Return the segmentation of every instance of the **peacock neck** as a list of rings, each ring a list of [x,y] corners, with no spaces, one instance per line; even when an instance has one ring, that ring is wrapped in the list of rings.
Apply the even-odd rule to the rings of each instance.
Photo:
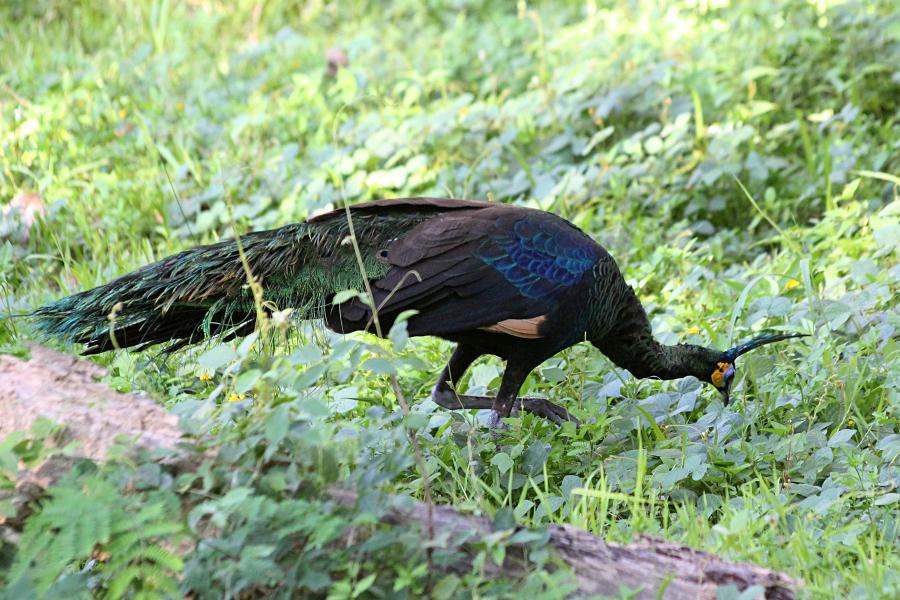
[[[686,344],[670,345],[661,344],[651,337],[645,336],[636,339],[628,336],[616,339],[609,339],[596,346],[618,366],[626,369],[634,376],[640,378],[652,377],[665,380],[693,376],[705,381],[710,373],[710,365],[714,364],[720,352],[700,346]]]
[[[662,379],[675,379],[691,375],[705,381],[710,375],[710,366],[720,359],[721,352],[704,347],[686,344],[664,345],[654,339],[647,314],[632,288],[626,283],[611,257],[608,261],[600,261],[594,271],[594,279],[590,294],[587,337],[594,345],[618,366],[626,369],[636,377],[654,377]]]

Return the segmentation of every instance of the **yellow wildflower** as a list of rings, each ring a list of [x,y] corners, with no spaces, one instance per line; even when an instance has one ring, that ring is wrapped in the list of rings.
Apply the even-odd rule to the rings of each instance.
[[[698,326],[694,326],[689,328],[684,332],[689,335],[698,334],[699,334],[700,330]]]
[[[792,278],[788,280],[784,287],[785,290],[791,290],[796,288],[800,286],[800,282],[797,280]]]
[[[197,377],[204,383],[210,382],[211,376],[208,372],[204,371]]]
[[[229,403],[230,402],[237,402],[246,399],[246,395],[244,394],[240,394],[232,393],[228,398]]]

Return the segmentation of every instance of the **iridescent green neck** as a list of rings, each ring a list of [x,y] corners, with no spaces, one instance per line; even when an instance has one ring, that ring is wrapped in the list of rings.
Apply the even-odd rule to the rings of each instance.
[[[666,345],[659,344],[655,339],[646,337],[638,339],[627,337],[616,339],[610,339],[595,345],[618,366],[626,369],[636,377],[640,378],[653,377],[665,380],[693,376],[703,381],[708,381],[711,373],[711,365],[715,365],[718,360],[722,360],[722,353],[716,350],[690,344]]]
[[[674,379],[691,375],[708,382],[712,366],[724,355],[719,351],[699,346],[680,344],[672,346],[662,345],[654,339],[647,314],[631,287],[626,283],[614,261],[610,260],[597,263],[593,273],[594,280],[590,293],[587,338],[618,366],[626,369],[636,377],[656,377],[662,379]]]

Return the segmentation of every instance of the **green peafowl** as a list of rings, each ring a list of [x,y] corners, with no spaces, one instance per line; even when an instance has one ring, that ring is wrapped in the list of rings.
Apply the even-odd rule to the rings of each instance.
[[[609,253],[567,220],[543,211],[495,203],[451,199],[413,198],[370,202],[353,206],[349,211],[338,210],[274,230],[241,235],[239,246],[233,239],[187,250],[129,273],[102,286],[42,306],[33,313],[44,333],[85,344],[85,355],[120,348],[140,349],[171,340],[170,351],[215,334],[230,339],[254,331],[257,315],[253,295],[248,288],[245,265],[264,288],[266,306],[291,307],[301,319],[322,319],[334,332],[370,331],[387,332],[401,312],[417,311],[406,323],[410,336],[434,335],[457,343],[433,390],[433,401],[448,409],[492,409],[493,422],[510,415],[515,406],[559,423],[573,419],[565,409],[541,398],[517,398],[520,388],[531,370],[560,350],[586,340],[635,377],[669,379],[693,376],[716,387],[727,403],[737,357],[755,348],[799,334],[766,334],[724,351],[689,344],[663,345],[654,340],[646,313]],[[458,394],[454,385],[477,358],[488,353],[506,360],[506,368],[496,398]],[[338,304],[331,303],[336,292],[346,289],[369,290],[369,302],[354,297]]]

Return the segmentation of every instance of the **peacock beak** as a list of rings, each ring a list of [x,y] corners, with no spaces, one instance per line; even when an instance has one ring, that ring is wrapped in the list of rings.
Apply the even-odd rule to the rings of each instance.
[[[729,365],[726,369],[723,375],[723,386],[720,390],[723,396],[723,401],[726,406],[728,405],[730,397],[730,389],[734,380],[735,374],[735,369],[733,365]]]

